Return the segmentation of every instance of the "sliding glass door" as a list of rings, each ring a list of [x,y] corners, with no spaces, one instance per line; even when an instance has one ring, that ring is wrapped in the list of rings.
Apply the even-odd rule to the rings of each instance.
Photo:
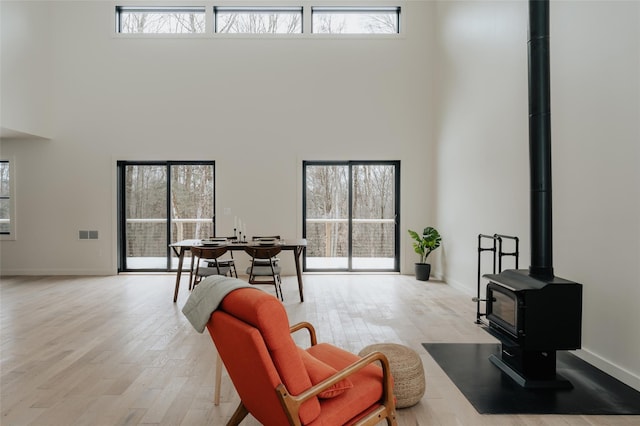
[[[381,162],[359,161],[347,162],[303,162],[304,181],[303,210],[303,234],[307,241],[307,247],[303,261],[305,271],[399,271],[399,235],[398,231],[399,203],[399,175],[400,163],[396,161]]]
[[[177,269],[177,260],[173,252],[169,247],[170,243],[187,239],[200,239],[215,235],[215,170],[213,162],[118,162],[119,236],[118,242],[119,264],[118,271],[165,271]]]

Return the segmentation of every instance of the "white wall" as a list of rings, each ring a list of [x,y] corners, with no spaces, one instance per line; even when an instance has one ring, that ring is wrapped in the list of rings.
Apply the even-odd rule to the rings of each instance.
[[[640,1],[602,1],[580,2],[551,1],[551,50],[554,246],[555,275],[583,283],[583,350],[578,354],[640,390],[640,309],[640,140]],[[446,242],[444,264],[447,282],[475,295],[477,259],[477,235],[499,233],[519,236],[521,240],[521,268],[529,267],[529,209],[527,71],[526,47],[528,15],[526,2],[438,2],[437,9],[440,105],[436,134],[438,154],[438,222]],[[490,266],[485,264],[482,271],[490,273]],[[505,258],[506,267],[511,267],[510,259]]]
[[[35,33],[50,38],[50,60],[38,64],[50,77],[54,137],[50,141],[2,140],[1,155],[16,157],[18,241],[2,242],[2,274],[108,274],[116,272],[116,231],[115,164],[117,160],[216,160],[218,233],[230,232],[235,214],[246,222],[249,234],[278,233],[286,237],[301,237],[301,165],[303,160],[401,160],[402,270],[410,270],[415,259],[405,228],[419,228],[433,223],[433,181],[426,176],[431,160],[432,70],[433,4],[428,2],[402,2],[405,32],[398,38],[216,38],[118,37],[114,35],[114,1],[68,2],[2,2],[3,20],[11,20],[16,13],[31,16],[34,30],[47,22],[51,31]],[[97,241],[77,241],[78,229],[97,229],[103,237]],[[7,78],[28,86],[31,75],[10,74]],[[17,98],[2,101],[9,109],[23,101]],[[32,12],[46,5],[46,15]],[[284,266],[292,272],[293,261]],[[227,206],[232,214],[222,215]]]
[[[4,2],[0,3],[0,26],[3,32],[0,41],[0,98],[0,135],[51,137],[51,83],[49,77],[49,70],[51,49],[50,24],[47,18],[50,10],[48,4],[26,8],[14,2]],[[38,22],[39,26],[34,26],[33,22]]]
[[[444,246],[433,260],[436,274],[445,274],[449,283],[472,294],[476,289],[476,234],[500,232],[522,238],[521,267],[529,266],[527,122],[526,2],[484,1],[404,1],[405,34],[397,39],[221,39],[119,38],[113,36],[113,2],[1,2],[2,22],[25,15],[34,43],[25,43],[29,58],[21,68],[6,74],[5,40],[13,39],[14,25],[2,25],[2,108],[24,108],[26,121],[39,96],[25,89],[45,75],[51,102],[51,141],[1,139],[0,157],[16,158],[18,241],[0,241],[2,274],[115,274],[116,245],[115,161],[119,160],[214,159],[217,165],[217,203],[220,231],[231,228],[233,214],[244,217],[251,234],[277,231],[287,237],[301,234],[301,160],[352,159],[398,159],[402,161],[402,271],[410,274],[415,257],[405,231],[435,224],[443,235]],[[640,91],[639,2],[552,2],[552,106],[554,189],[554,262],[557,275],[584,283],[583,349],[581,355],[640,389],[639,285],[640,279],[640,171],[639,144]],[[270,208],[253,209],[254,200],[265,196],[251,176],[267,175],[279,189],[269,196]],[[77,241],[78,229],[98,229],[103,237],[97,241]],[[42,114],[34,111],[31,123],[41,123]],[[24,89],[15,93],[4,89],[15,84]],[[224,207],[233,209],[230,216],[221,215]],[[49,43],[50,55],[40,52]]]

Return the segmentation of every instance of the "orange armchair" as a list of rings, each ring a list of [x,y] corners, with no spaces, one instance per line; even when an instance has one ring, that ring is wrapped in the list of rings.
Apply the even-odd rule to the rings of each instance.
[[[250,413],[264,426],[299,425],[374,425],[386,419],[387,425],[397,425],[393,392],[393,383],[387,358],[381,352],[375,352],[363,358],[326,343],[317,344],[315,332],[310,323],[302,323],[290,327],[284,306],[277,298],[258,289],[243,288],[230,292],[211,316],[207,328],[241,400],[240,404],[227,425],[237,425]],[[309,331],[311,346],[306,349],[298,348],[290,334],[303,329]]]

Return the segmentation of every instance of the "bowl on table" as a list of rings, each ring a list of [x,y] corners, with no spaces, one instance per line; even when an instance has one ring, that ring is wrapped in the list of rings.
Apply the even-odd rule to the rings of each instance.
[[[201,240],[201,244],[205,246],[219,246],[228,244],[226,239],[216,238],[212,238],[214,239],[205,239]]]
[[[275,245],[279,240],[275,238],[258,238],[255,242],[259,245]]]

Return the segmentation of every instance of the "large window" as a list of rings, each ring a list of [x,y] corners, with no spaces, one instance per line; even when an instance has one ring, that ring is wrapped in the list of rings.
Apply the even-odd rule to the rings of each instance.
[[[199,239],[215,236],[215,171],[213,162],[123,162],[118,162],[119,190],[119,271],[161,271],[174,270],[177,266],[178,261],[168,244],[187,239]]]
[[[302,7],[215,7],[215,33],[250,34],[298,34],[302,33]]]
[[[14,190],[13,168],[12,163],[8,160],[0,160],[0,235],[4,239],[11,239],[15,238],[15,229]]]
[[[399,175],[400,163],[395,161],[381,162],[354,161],[350,162],[304,162],[303,168],[304,178],[303,211],[304,215],[303,234],[308,241],[303,260],[305,271],[399,271],[399,225],[397,221],[399,216]]]
[[[312,32],[323,34],[395,34],[399,33],[399,23],[400,7],[312,7]]]
[[[116,20],[117,32],[121,33],[154,34],[196,34],[205,33],[205,7],[132,7],[118,6],[116,9]]]

